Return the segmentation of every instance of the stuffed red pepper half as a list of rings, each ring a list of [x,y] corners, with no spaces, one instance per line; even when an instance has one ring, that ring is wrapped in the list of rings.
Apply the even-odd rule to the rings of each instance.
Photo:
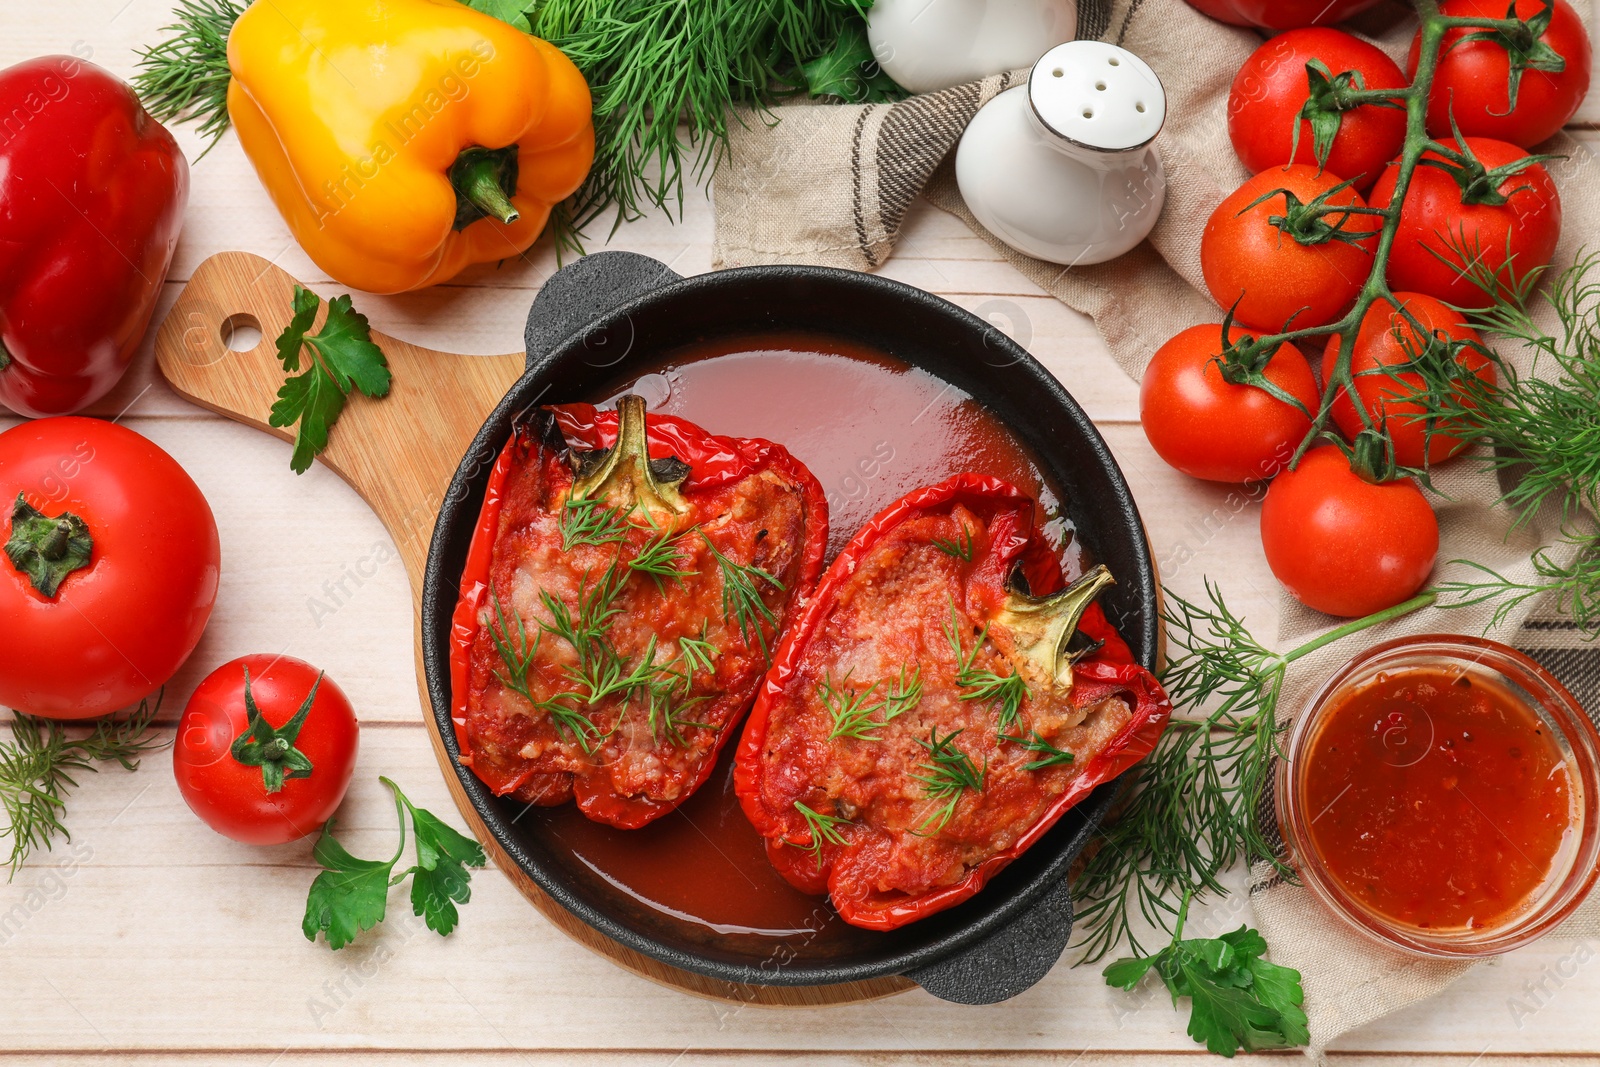
[[[827,892],[845,921],[869,929],[891,930],[964,901],[1044,834],[1069,807],[1152,751],[1170,715],[1170,703],[1152,675],[1138,664],[1093,599],[1112,577],[1098,566],[1064,589],[1060,564],[1033,526],[1034,504],[1020,489],[994,478],[967,473],[908,495],[875,517],[837,557],[780,646],[739,745],[735,782],[744,811],[766,840],[769,859],[788,880],[805,892]]]
[[[461,761],[496,793],[546,806],[574,800],[588,818],[625,829],[641,827],[682,803],[708,778],[720,750],[747,711],[795,606],[817,583],[827,539],[826,499],[816,478],[780,446],[760,440],[714,436],[686,420],[646,413],[643,399],[627,395],[613,412],[580,403],[544,409],[516,429],[493,470],[463,576],[451,643],[454,714]]]

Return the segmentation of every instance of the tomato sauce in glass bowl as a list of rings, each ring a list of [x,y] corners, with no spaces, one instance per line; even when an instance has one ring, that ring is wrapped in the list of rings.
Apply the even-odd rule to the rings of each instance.
[[[1293,728],[1277,779],[1280,820],[1294,866],[1309,889],[1338,914],[1367,933],[1400,948],[1429,955],[1455,957],[1497,954],[1527,944],[1571,913],[1595,881],[1600,853],[1600,737],[1582,708],[1550,674],[1517,650],[1487,640],[1457,635],[1421,635],[1382,644],[1356,657],[1326,683]]]

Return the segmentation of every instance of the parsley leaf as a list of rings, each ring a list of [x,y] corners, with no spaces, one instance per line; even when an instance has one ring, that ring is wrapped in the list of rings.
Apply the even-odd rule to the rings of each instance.
[[[528,11],[537,0],[464,0],[467,6],[497,19],[525,32],[531,32],[531,25],[527,16]]]
[[[353,310],[349,294],[329,300],[327,316],[319,333],[308,334],[321,301],[315,293],[295,285],[292,320],[276,341],[277,355],[285,370],[293,376],[283,382],[269,416],[269,425],[283,429],[299,423],[290,467],[297,473],[303,473],[326,446],[332,425],[337,421],[352,387],[375,399],[388,394],[392,378],[381,349],[372,342],[367,317]],[[301,373],[301,353],[308,354],[306,369]]]
[[[330,818],[313,850],[313,856],[325,869],[314,880],[310,889],[302,929],[308,940],[314,941],[318,932],[325,932],[330,948],[337,950],[350,943],[359,933],[381,923],[385,915],[390,873],[400,853],[389,861],[357,859],[332,837],[333,823]]]
[[[1299,972],[1266,961],[1267,944],[1258,931],[1243,926],[1218,938],[1182,940],[1181,934],[1190,897],[1186,894],[1180,910],[1172,943],[1152,957],[1118,959],[1102,972],[1108,984],[1131,991],[1153,968],[1166,985],[1175,1003],[1182,996],[1192,1001],[1188,1034],[1215,1054],[1231,1058],[1238,1049],[1253,1051],[1301,1046],[1310,1042]]]
[[[332,835],[334,821],[328,820],[312,854],[324,869],[311,884],[301,931],[313,942],[321,931],[335,951],[351,943],[356,936],[384,921],[389,890],[408,876],[412,877],[411,898],[414,914],[424,917],[427,927],[447,936],[458,923],[457,903],[467,903],[470,898],[468,867],[484,868],[487,859],[482,847],[429,812],[415,807],[392,780],[379,778],[393,792],[401,837],[394,854],[389,860],[363,860],[352,856]],[[417,863],[396,876],[392,873],[405,849],[406,813],[410,813]]]
[[[448,935],[459,921],[456,903],[465,904],[470,900],[470,876],[466,867],[483,868],[487,862],[486,854],[478,842],[460,833],[427,811],[414,808],[407,802],[412,818],[418,863],[409,870],[412,875],[411,901],[416,915],[423,916],[429,928],[442,935]]]

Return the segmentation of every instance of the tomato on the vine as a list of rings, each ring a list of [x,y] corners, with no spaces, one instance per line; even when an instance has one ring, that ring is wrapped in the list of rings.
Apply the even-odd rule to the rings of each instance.
[[[1244,63],[1233,82],[1229,97],[1228,124],[1230,139],[1240,159],[1253,173],[1281,167],[1291,162],[1317,166],[1319,151],[1326,154],[1321,165],[1334,174],[1356,179],[1355,189],[1367,190],[1402,149],[1407,124],[1404,108],[1368,103],[1353,107],[1341,95],[1353,91],[1401,90],[1409,83],[1396,64],[1379,49],[1349,34],[1335,29],[1309,28],[1288,31],[1266,42]],[[1319,61],[1327,71],[1307,66]],[[1303,118],[1309,102],[1311,115]]]
[[[333,815],[345,794],[354,769],[359,739],[358,724],[349,700],[339,686],[309,664],[293,657],[261,654],[241,657],[221,666],[204,679],[189,700],[178,725],[172,766],[181,792],[192,811],[216,831],[244,843],[262,845],[287,843],[315,832]]]
[[[1207,15],[1229,24],[1279,30],[1316,25],[1331,25],[1377,5],[1382,0],[1187,0],[1193,7]]]
[[[1529,148],[1552,137],[1573,117],[1590,87],[1592,54],[1588,33],[1568,0],[1554,0],[1554,8],[1545,14],[1547,0],[1514,0],[1515,17],[1525,22],[1524,30],[1511,34],[1457,27],[1445,33],[1429,100],[1427,127],[1440,140],[1453,135],[1452,116],[1462,135],[1487,137]],[[1447,0],[1440,5],[1441,16],[1479,19],[1506,19],[1509,0]],[[1415,71],[1420,50],[1420,31],[1412,44],[1408,69]]]
[[[1239,323],[1267,332],[1282,331],[1292,320],[1293,328],[1318,327],[1336,322],[1352,307],[1372,268],[1375,224],[1372,216],[1335,211],[1318,216],[1314,206],[1366,208],[1366,202],[1332,173],[1296,164],[1256,174],[1220,203],[1205,227],[1201,243],[1201,267],[1212,297],[1224,308],[1231,308]]]
[[[1380,484],[1369,483],[1354,472],[1341,449],[1329,444],[1308,451],[1294,469],[1281,472],[1268,489],[1261,511],[1261,537],[1270,570],[1297,600],[1316,610],[1337,616],[1358,617],[1396,605],[1416,593],[1429,578],[1440,543],[1437,518],[1414,481],[1407,478]]]
[[[1547,170],[1517,146],[1490,139],[1469,137],[1453,143],[1462,161],[1449,160],[1435,152],[1426,153],[1414,172],[1406,197],[1388,266],[1388,280],[1393,290],[1423,293],[1459,307],[1486,307],[1491,300],[1473,280],[1469,265],[1499,273],[1510,272],[1519,278],[1551,262],[1561,231],[1562,209],[1559,194]],[[1396,191],[1399,166],[1390,165],[1371,193],[1373,205],[1388,207]]]
[[[0,503],[6,547],[0,566],[0,704],[53,719],[80,719],[105,715],[131,705],[164,685],[194,650],[210,616],[219,582],[220,544],[214,517],[198,486],[170,455],[134,431],[96,418],[58,417],[23,423],[0,434]]]
[[[1283,343],[1259,369],[1260,376],[1304,405],[1305,412],[1243,380],[1250,368],[1234,366],[1225,371],[1218,363],[1223,346],[1221,323],[1187,328],[1158,349],[1141,379],[1140,418],[1152,447],[1169,465],[1192,477],[1230,483],[1267,480],[1281,470],[1312,426],[1308,411],[1315,411],[1320,400],[1317,385],[1306,358],[1293,344]],[[1235,327],[1229,334],[1230,344],[1238,340],[1242,331]]]
[[[1434,435],[1428,436],[1423,404],[1404,398],[1420,390],[1424,380],[1416,372],[1395,372],[1391,369],[1409,363],[1426,345],[1479,340],[1478,335],[1459,314],[1431,297],[1412,293],[1395,293],[1396,300],[1426,329],[1421,335],[1412,322],[1385,299],[1370,307],[1357,333],[1350,368],[1360,402],[1393,443],[1395,463],[1414,468],[1441,463],[1466,448],[1465,428],[1454,424],[1437,426]],[[1365,427],[1346,389],[1340,389],[1332,409],[1333,418],[1346,435],[1352,438]],[[1495,379],[1494,365],[1480,352],[1463,346],[1454,356],[1462,366],[1491,385]],[[1336,333],[1327,342],[1322,369],[1325,381],[1334,373],[1342,338]]]

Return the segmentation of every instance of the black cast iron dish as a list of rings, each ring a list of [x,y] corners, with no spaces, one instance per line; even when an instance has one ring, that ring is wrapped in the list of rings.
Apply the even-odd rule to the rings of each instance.
[[[1090,420],[1057,381],[1020,347],[985,321],[925,291],[872,275],[814,267],[755,267],[682,278],[652,258],[613,251],[589,256],[558,272],[537,295],[526,330],[527,371],[488,418],[451,484],[438,518],[427,563],[422,623],[423,656],[436,725],[451,756],[458,754],[452,724],[448,637],[461,573],[490,471],[517,415],[537,404],[600,398],[629,380],[630,365],[704,338],[769,330],[805,330],[859,341],[932,373],[981,401],[1034,450],[1046,474],[1062,491],[1080,538],[1119,581],[1101,600],[1144,666],[1156,667],[1159,619],[1156,579],[1140,517],[1119,469]],[[632,949],[676,967],[731,982],[787,986],[818,985],[904,974],[941,999],[968,1004],[998,1003],[1032,986],[1057,962],[1068,940],[1073,916],[1065,874],[1114,800],[1115,782],[1102,786],[969,902],[890,933],[864,935],[831,955],[800,952],[774,968],[774,944],[709,943],[689,929],[624,907],[515,820],[525,805],[495,797],[469,770],[456,766],[461,784],[500,845],[541,888],[588,924]]]

